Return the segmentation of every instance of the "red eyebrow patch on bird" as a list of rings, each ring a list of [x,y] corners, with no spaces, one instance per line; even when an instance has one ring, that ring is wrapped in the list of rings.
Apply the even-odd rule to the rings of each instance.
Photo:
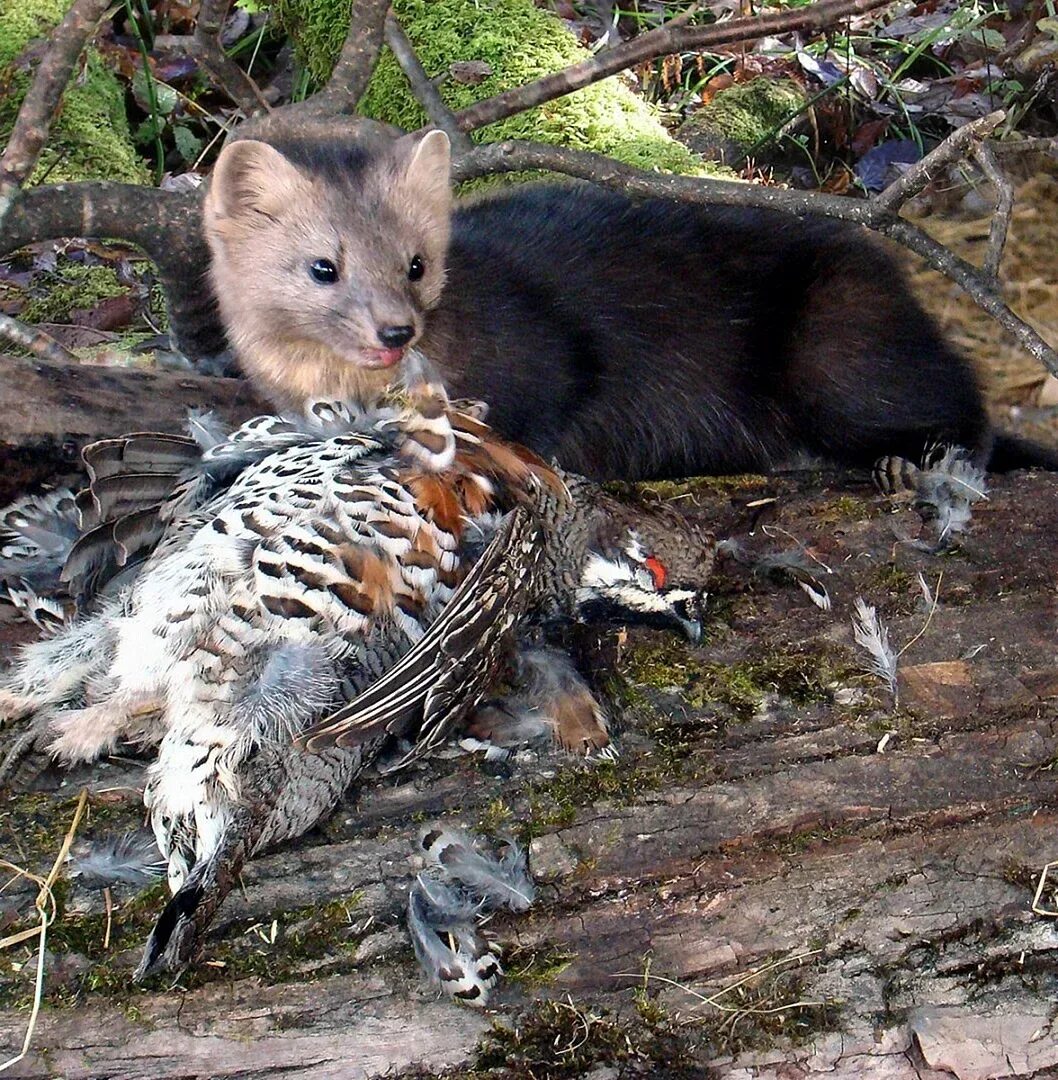
[[[667,578],[667,570],[663,563],[655,556],[653,555],[647,557],[644,564],[651,575],[656,589],[660,590],[664,588]]]

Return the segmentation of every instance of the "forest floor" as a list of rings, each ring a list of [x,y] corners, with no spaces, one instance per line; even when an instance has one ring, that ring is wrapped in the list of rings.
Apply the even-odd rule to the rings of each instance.
[[[620,760],[603,764],[544,755],[500,772],[455,749],[419,769],[354,792],[322,829],[250,865],[210,936],[204,962],[174,986],[132,987],[129,977],[162,892],[117,896],[108,946],[102,896],[60,881],[60,917],[48,932],[44,1002],[29,1056],[8,1074],[21,1077],[357,1076],[410,1075],[549,1077],[687,1076],[959,1078],[1054,1076],[1058,1066],[1056,922],[1032,911],[1034,887],[1046,862],[1058,858],[1058,659],[1055,648],[1055,567],[1058,563],[1058,478],[1046,474],[997,478],[961,547],[943,557],[915,548],[920,519],[851,477],[818,473],[652,485],[650,492],[756,551],[801,544],[834,573],[822,573],[834,607],[819,611],[798,588],[755,582],[727,566],[716,576],[703,643],[692,647],[650,631],[578,634],[579,652],[620,715]],[[404,894],[416,868],[412,847],[422,823],[443,815],[487,834],[513,834],[528,842],[541,896],[528,914],[493,920],[508,976],[484,1014],[441,1000],[423,983],[402,926]],[[142,823],[140,764],[116,760],[74,775],[44,774],[38,790],[0,802],[3,855],[34,873],[48,871],[84,785],[92,792],[80,839],[112,834]],[[0,1046],[20,1045],[32,997],[36,942],[7,950],[0,974]],[[899,701],[865,669],[866,655],[853,642],[849,611],[857,596],[876,606],[900,659]],[[36,888],[16,881],[0,897],[8,927],[24,924]]]

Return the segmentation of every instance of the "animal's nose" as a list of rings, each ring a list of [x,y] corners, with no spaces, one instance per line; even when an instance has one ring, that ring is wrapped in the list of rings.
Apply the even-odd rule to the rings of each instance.
[[[383,327],[377,331],[379,340],[385,348],[399,348],[407,344],[414,336],[415,331],[413,326],[409,325]]]

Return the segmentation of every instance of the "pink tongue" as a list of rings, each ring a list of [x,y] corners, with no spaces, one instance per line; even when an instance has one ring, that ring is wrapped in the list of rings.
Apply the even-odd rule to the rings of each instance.
[[[404,348],[390,348],[388,349],[382,349],[378,351],[378,356],[382,366],[387,367],[392,366],[400,361],[403,355]]]

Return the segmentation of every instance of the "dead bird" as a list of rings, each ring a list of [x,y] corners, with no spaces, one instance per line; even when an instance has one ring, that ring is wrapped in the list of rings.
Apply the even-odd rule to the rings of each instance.
[[[302,416],[259,416],[205,450],[164,439],[155,446],[158,461],[132,436],[86,453],[97,464],[90,496],[102,520],[77,542],[65,569],[78,596],[96,596],[98,608],[22,653],[0,696],[5,718],[29,717],[34,735],[62,760],[90,760],[130,738],[157,749],[144,796],[173,893],[148,942],[139,975],[186,965],[246,859],[313,826],[393,736],[411,743],[400,763],[417,759],[442,741],[485,692],[511,634],[530,609],[572,615],[590,599],[657,620],[669,604],[672,624],[685,631],[694,590],[679,568],[709,569],[710,540],[684,528],[677,534],[667,513],[616,516],[609,497],[572,477],[568,484],[534,455],[496,437],[473,410],[453,407],[416,353],[404,358],[402,383],[353,404],[315,401]],[[148,552],[128,586],[109,598],[101,592],[133,554]],[[198,461],[174,470],[185,449]]]
[[[976,464],[997,469],[1058,465],[1058,454],[992,430],[971,365],[944,339],[883,247],[858,226],[758,209],[699,207],[656,199],[638,201],[589,185],[529,185],[452,206],[447,138],[441,131],[394,140],[340,141],[327,128],[271,129],[266,142],[245,138],[230,142],[216,162],[203,212],[213,284],[224,326],[242,367],[259,392],[282,407],[298,407],[310,397],[341,397],[381,383],[406,348],[415,345],[436,364],[453,394],[488,401],[492,426],[573,472],[591,477],[623,479],[764,471],[805,454],[868,470],[883,454],[917,459],[925,446],[939,440],[965,445]]]

